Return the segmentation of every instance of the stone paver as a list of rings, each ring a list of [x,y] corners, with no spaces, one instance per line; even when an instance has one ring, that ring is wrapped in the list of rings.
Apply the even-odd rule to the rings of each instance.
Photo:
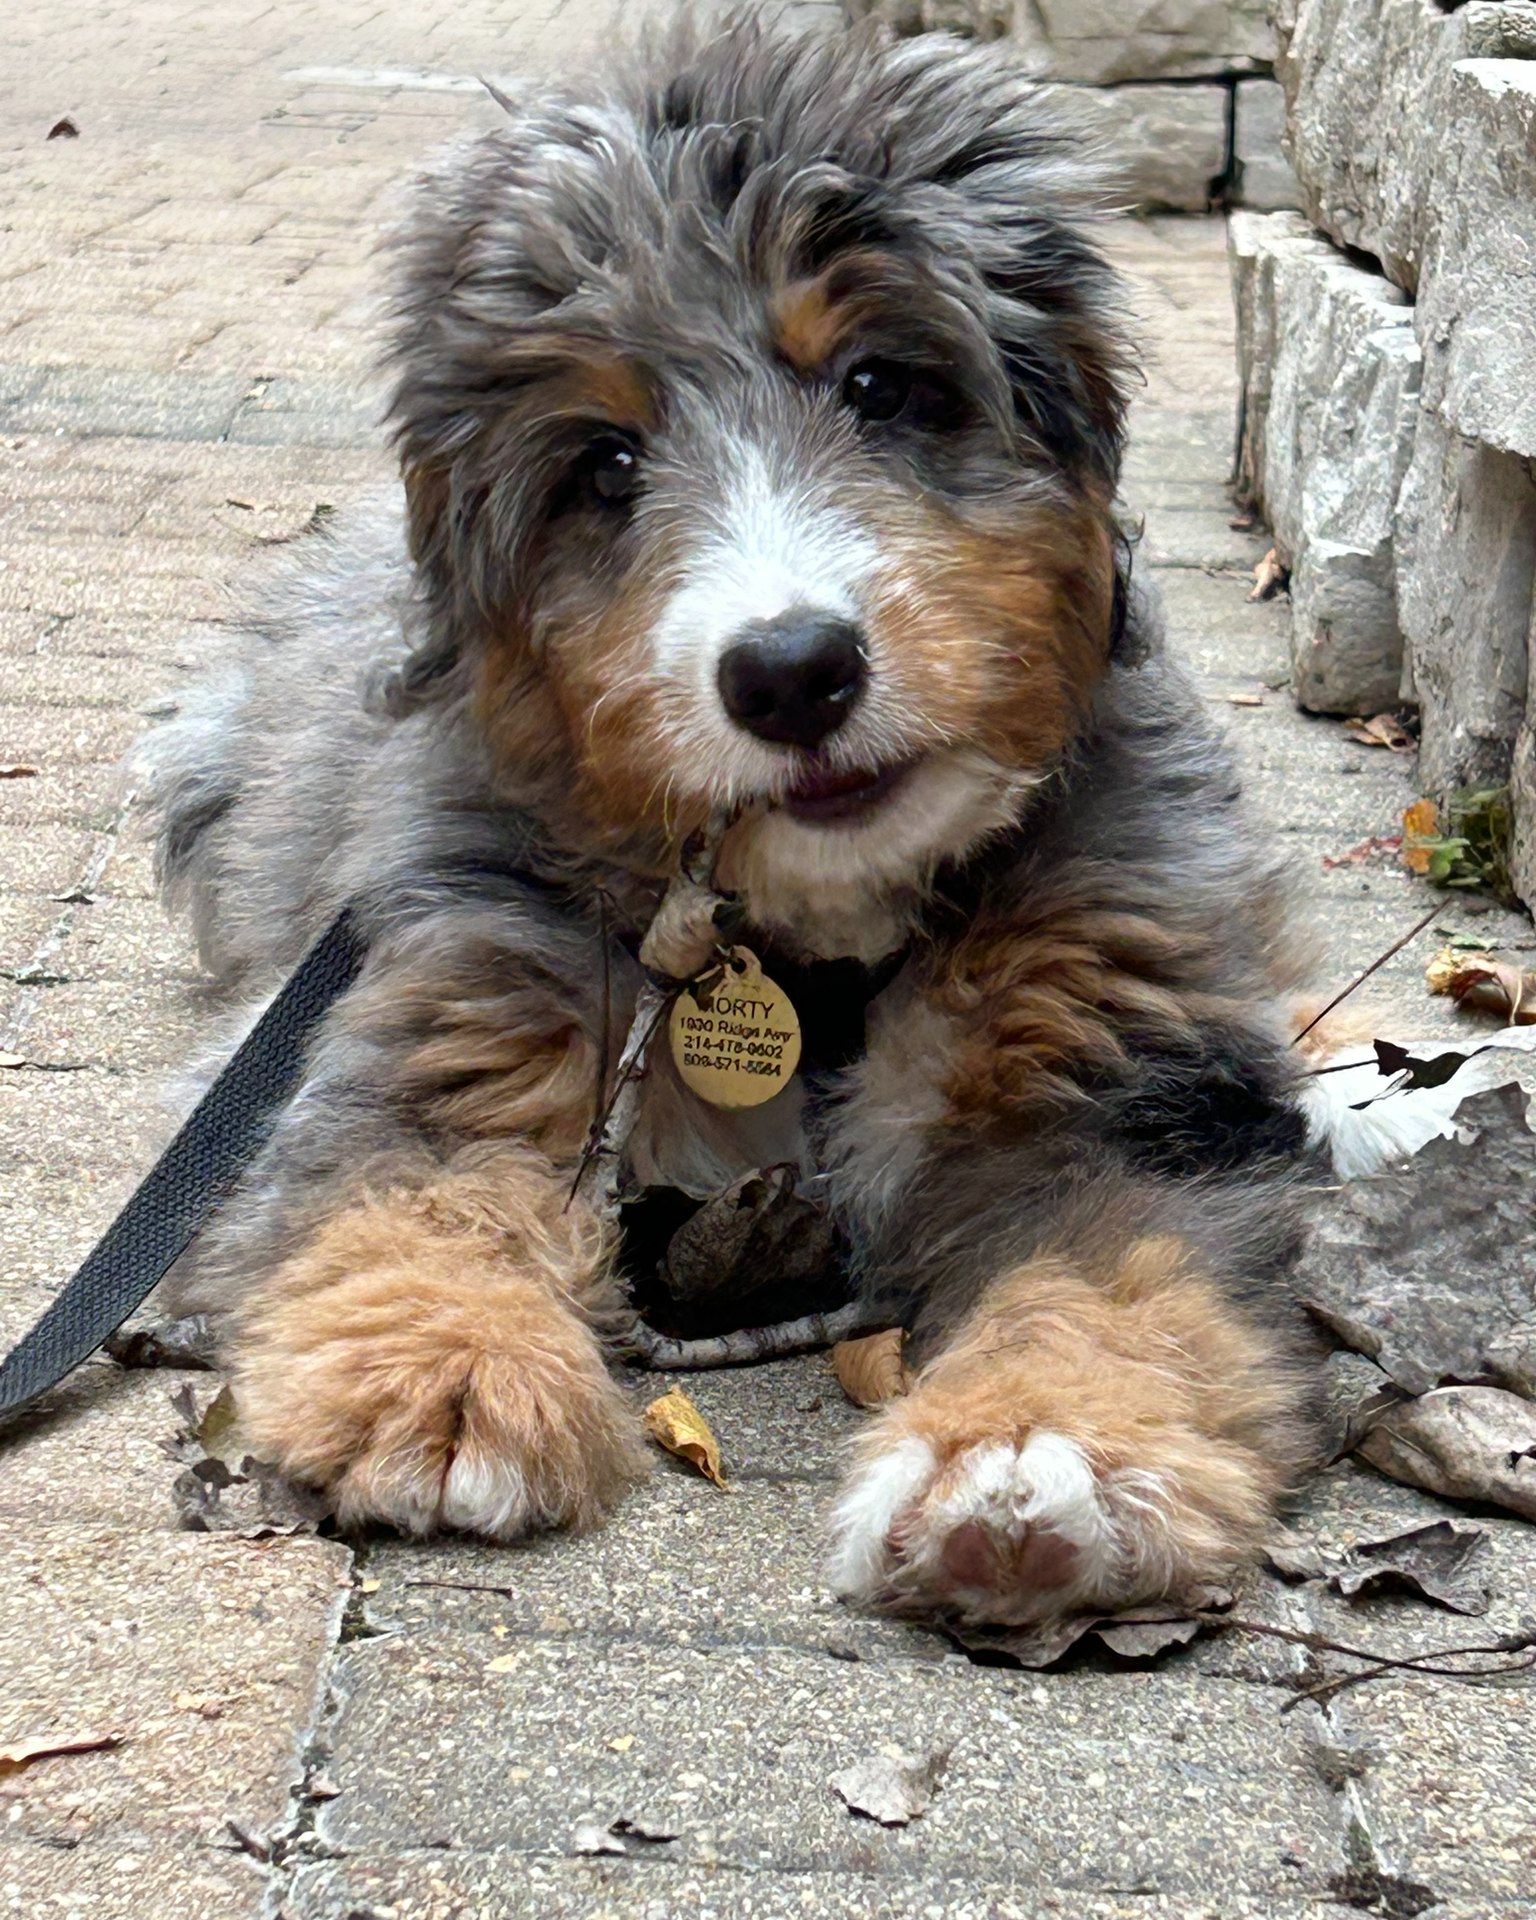
[[[926,1631],[848,1616],[821,1586],[818,1541],[842,1446],[857,1422],[819,1359],[697,1381],[738,1487],[725,1495],[665,1465],[606,1533],[527,1546],[226,1540],[174,1531],[164,1453],[175,1380],[92,1364],[0,1464],[0,1736],[110,1728],[126,1743],[0,1778],[0,1912],[48,1916],[568,1916],[1035,1915],[1319,1918],[1352,1904],[1449,1916],[1524,1915],[1536,1861],[1520,1736],[1528,1695],[1421,1683],[1357,1691],[1329,1713],[1280,1714],[1298,1657],[1270,1641],[1213,1641],[1151,1673],[1093,1664],[1045,1677],[978,1667]],[[384,472],[372,387],[373,241],[418,153],[495,115],[472,76],[564,60],[601,36],[607,11],[572,0],[336,0],[251,10],[224,0],[75,0],[8,23],[0,112],[0,761],[37,764],[37,779],[0,783],[0,1051],[26,1063],[0,1072],[0,1339],[17,1333],[101,1230],[168,1129],[160,1082],[211,1018],[183,935],[158,915],[142,843],[122,835],[119,758],[150,698],[199,670],[220,645],[235,573]],[[1173,220],[1116,229],[1155,351],[1127,477],[1176,636],[1242,748],[1253,805],[1282,839],[1324,982],[1364,965],[1423,910],[1420,890],[1389,863],[1323,864],[1395,824],[1409,791],[1403,763],[1294,712],[1286,690],[1287,608],[1244,598],[1265,538],[1233,529],[1225,487],[1236,389],[1221,225]],[[827,1792],[826,1775],[886,1741],[954,1745],[950,1773],[926,1820],[901,1833],[853,1820]],[[1424,1608],[1354,1610],[1267,1587],[1251,1603],[1272,1619],[1424,1645],[1465,1637]],[[1441,1509],[1346,1466],[1308,1493],[1307,1514],[1346,1533]],[[586,1812],[657,1819],[679,1833],[623,1859],[571,1858],[571,1826]],[[1378,995],[1413,1032],[1449,1025],[1409,952],[1382,971]],[[1536,1560],[1526,1529],[1496,1525],[1496,1626],[1517,1616]],[[1363,1779],[1341,1781],[1318,1752],[1347,1738],[1377,1755]],[[1528,922],[1482,915],[1505,941],[1532,944]],[[1476,903],[1446,901],[1446,925],[1477,917]],[[64,112],[81,137],[43,139]]]

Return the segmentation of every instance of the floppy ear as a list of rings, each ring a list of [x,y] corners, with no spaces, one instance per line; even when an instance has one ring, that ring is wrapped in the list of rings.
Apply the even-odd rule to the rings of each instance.
[[[969,46],[935,37],[932,44],[910,41],[890,54],[902,101],[891,142],[888,191],[919,220],[951,272],[980,291],[980,312],[1005,365],[1020,426],[1066,470],[1114,487],[1119,473],[1129,389],[1137,371],[1125,321],[1128,303],[1122,281],[1090,236],[1091,224],[1108,210],[1104,168],[1065,91],[1039,85],[1006,48]]]

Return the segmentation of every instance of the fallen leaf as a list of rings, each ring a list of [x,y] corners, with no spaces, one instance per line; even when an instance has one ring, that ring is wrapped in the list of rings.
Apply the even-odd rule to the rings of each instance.
[[[1253,570],[1254,586],[1247,597],[1250,602],[1266,601],[1288,586],[1290,577],[1289,567],[1282,561],[1276,548],[1272,547],[1257,564]]]
[[[1445,1383],[1478,1380],[1536,1395],[1536,1209],[1536,1137],[1527,1126],[1527,1096],[1518,1085],[1472,1094],[1456,1111],[1457,1136],[1433,1139],[1406,1162],[1333,1189],[1316,1211],[1312,1235],[1296,1272],[1296,1289],[1305,1307],[1346,1345],[1372,1359],[1407,1393],[1422,1394]]]
[[[1435,932],[1444,939],[1449,948],[1459,951],[1489,952],[1499,944],[1495,940],[1468,930],[1445,927],[1436,927]]]
[[[1469,1523],[1443,1519],[1388,1536],[1356,1541],[1340,1554],[1327,1555],[1316,1542],[1289,1540],[1272,1544],[1265,1554],[1273,1568],[1287,1578],[1323,1581],[1349,1599],[1385,1587],[1402,1587],[1461,1614],[1480,1615],[1488,1610],[1490,1591],[1477,1574],[1490,1546],[1486,1529]]]
[[[830,1285],[840,1287],[836,1231],[827,1202],[802,1191],[798,1167],[785,1164],[762,1169],[707,1197],[671,1235],[660,1263],[658,1280],[673,1307],[694,1308],[728,1302],[730,1327],[768,1323],[840,1301],[840,1291],[821,1300]]]
[[[1323,855],[1322,864],[1325,869],[1331,870],[1347,866],[1357,866],[1370,859],[1390,855],[1395,856],[1401,852],[1403,841],[1402,834],[1370,836],[1338,855]]]
[[[1408,806],[1403,814],[1402,864],[1412,872],[1426,876],[1430,870],[1434,845],[1440,838],[1439,811],[1433,799],[1421,798]]]
[[[0,1779],[10,1775],[38,1760],[61,1755],[109,1750],[124,1744],[127,1736],[116,1731],[31,1736],[0,1746]]]
[[[1396,716],[1390,713],[1380,713],[1368,719],[1354,717],[1345,721],[1345,732],[1350,739],[1360,745],[1387,749],[1396,752],[1412,752],[1414,744],[1412,737]]]
[[[1234,706],[1249,708],[1259,708],[1264,706],[1265,702],[1262,694],[1254,692],[1235,692],[1227,696],[1228,703]]]
[[[74,139],[79,137],[79,129],[71,117],[63,116],[53,124],[45,137],[49,141],[60,138]]]
[[[1150,1659],[1175,1646],[1186,1645],[1212,1622],[1207,1616],[1227,1611],[1236,1603],[1234,1593],[1222,1588],[1199,1588],[1162,1603],[1124,1610],[1113,1615],[1083,1614],[1040,1625],[1006,1628],[975,1628],[946,1624],[943,1629],[953,1641],[986,1664],[1013,1665],[1037,1671],[1054,1665],[1081,1643],[1091,1639],[1124,1659]]]
[[[520,1664],[521,1654],[515,1651],[496,1656],[486,1663],[484,1671],[488,1673],[501,1674],[511,1672]]]
[[[903,1359],[904,1330],[898,1328],[836,1343],[830,1356],[834,1373],[847,1398],[856,1406],[873,1409],[907,1392],[909,1378]]]
[[[39,769],[36,765],[17,763],[0,764],[0,780],[38,777]]]
[[[1450,996],[1461,1005],[1503,1016],[1511,1024],[1536,1024],[1536,972],[1527,971],[1510,962],[1447,947],[1436,954],[1427,965],[1425,979],[1431,993]]]
[[[1391,1410],[1373,1425],[1359,1445],[1358,1454],[1389,1477],[1446,1497],[1474,1500],[1501,1506],[1536,1521],[1536,1403],[1522,1396],[1489,1386],[1453,1386],[1424,1394]]]
[[[595,1815],[588,1815],[578,1819],[574,1826],[571,1843],[571,1853],[582,1856],[625,1855],[627,1850],[622,1839],[611,1832],[608,1825]]]
[[[172,1496],[181,1526],[190,1531],[225,1532],[252,1539],[315,1532],[331,1517],[331,1504],[323,1494],[291,1484],[270,1464],[250,1455],[240,1431],[236,1403],[227,1385],[199,1411],[189,1384],[171,1398],[183,1424],[163,1450],[184,1466],[172,1485]]]
[[[1325,1466],[1353,1451],[1378,1417],[1403,1400],[1404,1394],[1373,1361],[1343,1348],[1329,1355],[1324,1365],[1324,1409],[1321,1424],[1327,1442],[1316,1465]]]
[[[120,1328],[104,1341],[105,1351],[123,1367],[131,1369],[175,1368],[210,1369],[215,1365],[216,1349],[212,1321],[208,1315],[197,1314],[134,1328]]]
[[[12,1052],[0,1052],[0,1069],[9,1070],[23,1068],[27,1063],[26,1056]]]
[[[950,1748],[933,1751],[926,1758],[916,1759],[895,1748],[887,1748],[831,1776],[829,1786],[844,1801],[850,1812],[870,1818],[885,1826],[903,1826],[924,1814],[948,1764]]]
[[[622,1754],[627,1752],[633,1747],[636,1737],[632,1734],[625,1734],[608,1739],[607,1745],[612,1751]]]
[[[725,1489],[720,1449],[714,1434],[690,1396],[681,1389],[674,1389],[650,1403],[644,1411],[643,1420],[647,1434],[668,1452],[686,1461],[715,1486]]]

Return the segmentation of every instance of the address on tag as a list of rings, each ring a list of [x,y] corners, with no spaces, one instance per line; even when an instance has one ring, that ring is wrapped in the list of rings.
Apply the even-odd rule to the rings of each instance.
[[[691,982],[678,993],[670,1015],[669,1036],[673,1060],[683,1084],[706,1101],[726,1108],[745,1108],[764,1103],[781,1090],[795,1074],[801,1051],[800,1022],[788,994],[764,974],[756,956],[747,947],[736,947],[722,977],[707,986]]]

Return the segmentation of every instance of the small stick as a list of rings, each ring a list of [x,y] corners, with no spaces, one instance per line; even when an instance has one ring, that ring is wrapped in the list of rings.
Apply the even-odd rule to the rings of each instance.
[[[1312,1631],[1284,1628],[1213,1611],[1199,1615],[1210,1627],[1272,1638],[1316,1652],[1329,1652],[1369,1663],[1363,1670],[1331,1678],[1301,1690],[1280,1709],[1285,1714],[1309,1699],[1323,1703],[1350,1687],[1399,1671],[1451,1678],[1466,1682],[1528,1671],[1536,1664],[1536,1632],[1527,1631],[1507,1636],[1494,1643],[1433,1649],[1417,1655],[1391,1657],[1339,1642]],[[1528,1657],[1497,1667],[1466,1670],[1435,1664],[1449,1658],[1480,1657],[1524,1652]]]
[[[1445,910],[1438,904],[1426,914],[1396,942],[1358,974],[1297,1033],[1293,1036],[1290,1045],[1296,1046],[1348,997],[1382,966],[1399,952],[1439,915]]]
[[[881,1313],[859,1300],[827,1314],[815,1313],[781,1323],[741,1329],[692,1340],[677,1339],[660,1334],[637,1316],[616,1347],[621,1357],[656,1371],[703,1370],[754,1363],[823,1349],[860,1335],[888,1330],[893,1324],[888,1313]]]

